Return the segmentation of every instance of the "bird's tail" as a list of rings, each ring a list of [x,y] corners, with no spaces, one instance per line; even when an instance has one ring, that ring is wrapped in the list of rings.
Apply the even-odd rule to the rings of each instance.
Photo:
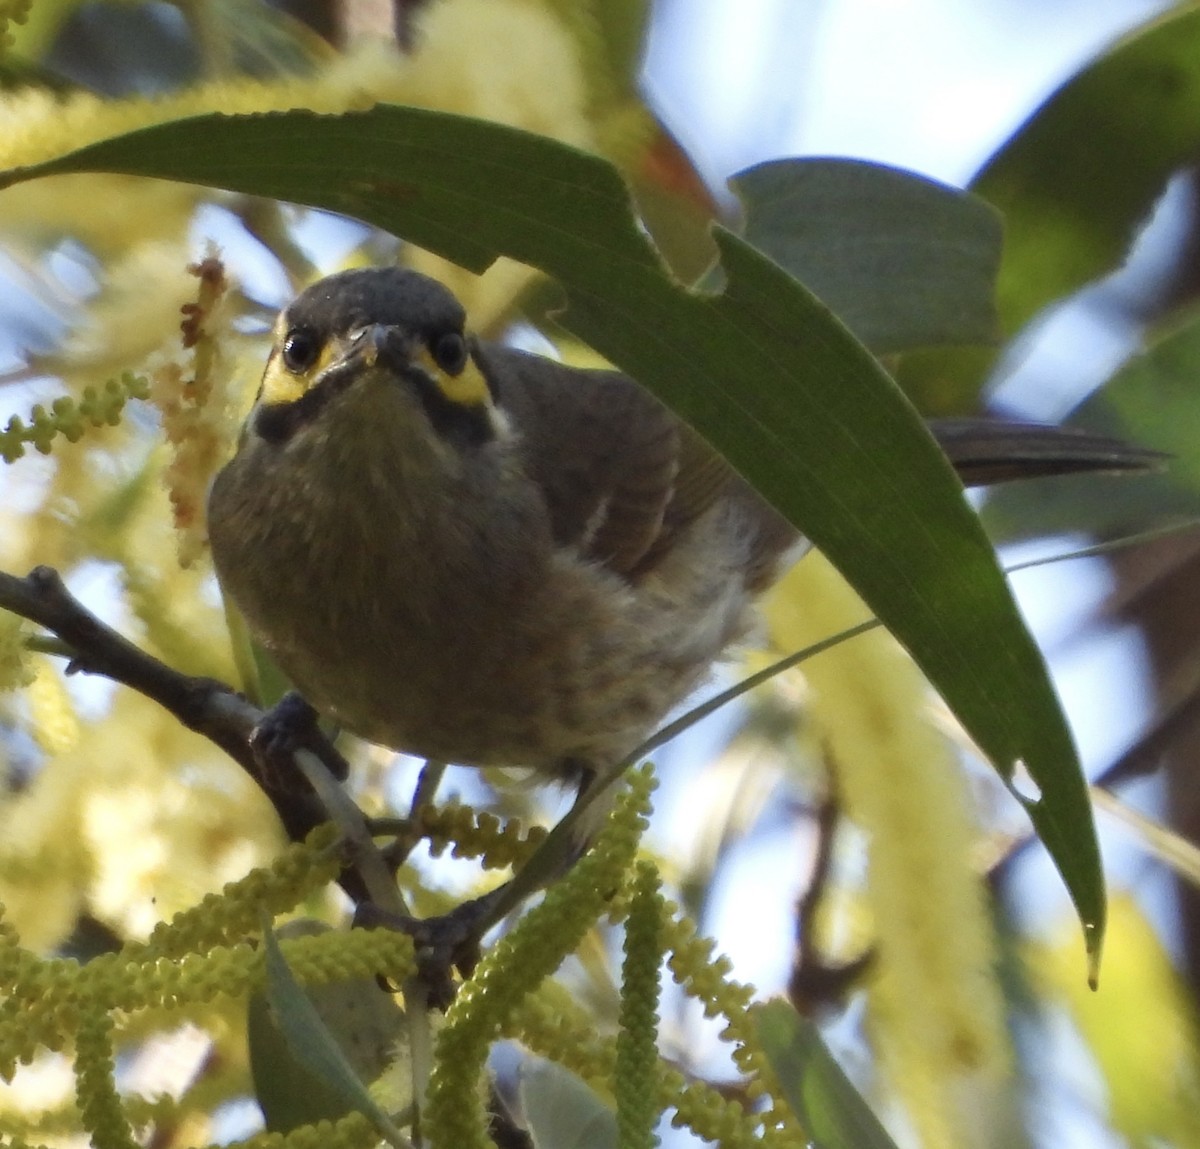
[[[1073,428],[982,418],[940,418],[929,420],[930,429],[966,486],[982,486],[1022,479],[1085,472],[1128,472],[1160,469],[1168,456],[1118,439]]]

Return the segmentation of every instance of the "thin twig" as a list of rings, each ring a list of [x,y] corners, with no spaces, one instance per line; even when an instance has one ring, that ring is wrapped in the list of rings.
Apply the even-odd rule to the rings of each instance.
[[[311,830],[331,819],[324,805],[311,789],[285,785],[269,771],[263,770],[250,740],[265,714],[218,680],[182,674],[142,650],[94,616],[68,590],[56,570],[41,565],[22,578],[0,571],[0,607],[42,626],[64,644],[69,673],[81,672],[100,675],[127,686],[160,705],[187,727],[205,737],[246,770],[272,802],[291,841],[302,841]],[[338,881],[356,903],[366,898],[366,885],[354,868],[345,870]],[[337,759],[337,752],[328,746],[328,757]]]
[[[840,1005],[874,960],[874,947],[846,963],[830,963],[823,956],[817,943],[816,917],[832,877],[835,843],[841,812],[836,794],[831,792],[822,800],[815,813],[817,847],[808,886],[796,904],[796,949],[787,994],[799,1013],[812,1018],[823,1006]]]

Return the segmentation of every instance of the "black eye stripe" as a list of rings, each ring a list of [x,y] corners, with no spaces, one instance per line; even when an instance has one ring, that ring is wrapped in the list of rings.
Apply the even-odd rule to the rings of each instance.
[[[480,406],[465,406],[450,399],[424,371],[413,369],[404,373],[404,378],[411,383],[435,431],[446,440],[468,446],[480,446],[495,438],[495,432],[486,409]]]
[[[484,407],[468,407],[450,400],[430,377],[420,368],[408,366],[396,369],[396,385],[408,385],[419,399],[427,417],[437,434],[447,441],[466,447],[481,447],[495,438],[495,430]],[[254,431],[266,442],[279,445],[288,441],[303,427],[312,422],[335,396],[354,384],[355,372],[349,371],[330,374],[298,398],[289,402],[259,406],[254,415]]]
[[[302,427],[313,420],[335,393],[333,388],[314,387],[293,401],[259,406],[254,415],[255,432],[266,442],[277,444],[287,441]]]

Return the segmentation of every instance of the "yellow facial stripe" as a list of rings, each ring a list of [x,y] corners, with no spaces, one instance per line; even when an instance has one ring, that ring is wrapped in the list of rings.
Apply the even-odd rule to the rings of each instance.
[[[261,387],[261,401],[268,405],[287,403],[297,400],[305,393],[320,374],[338,358],[341,353],[336,341],[331,340],[323,347],[317,360],[307,372],[298,375],[288,370],[284,363],[282,355],[277,347],[272,353],[265,370]]]
[[[451,402],[468,407],[490,406],[491,396],[487,381],[473,360],[469,358],[463,370],[457,375],[451,375],[440,368],[427,348],[422,347],[415,358],[435,382],[440,390]]]
[[[308,378],[294,375],[285,368],[281,354],[272,353],[265,370],[260,390],[261,402],[267,405],[273,405],[292,402],[300,398],[308,388]]]

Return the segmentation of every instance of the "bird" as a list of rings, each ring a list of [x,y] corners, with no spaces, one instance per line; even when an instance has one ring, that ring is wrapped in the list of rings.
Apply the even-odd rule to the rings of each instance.
[[[478,766],[518,766],[579,788],[635,750],[672,710],[707,679],[718,658],[754,631],[756,602],[805,546],[799,532],[690,427],[630,377],[615,370],[579,368],[471,335],[462,303],[438,281],[403,267],[377,267],[338,272],[312,284],[280,312],[260,388],[234,454],[212,482],[207,511],[211,551],[219,582],[261,644],[308,703],[339,726],[371,742],[429,759]],[[1106,438],[1041,426],[969,419],[930,422],[932,432],[967,484],[1080,470],[1144,468],[1150,453]]]

